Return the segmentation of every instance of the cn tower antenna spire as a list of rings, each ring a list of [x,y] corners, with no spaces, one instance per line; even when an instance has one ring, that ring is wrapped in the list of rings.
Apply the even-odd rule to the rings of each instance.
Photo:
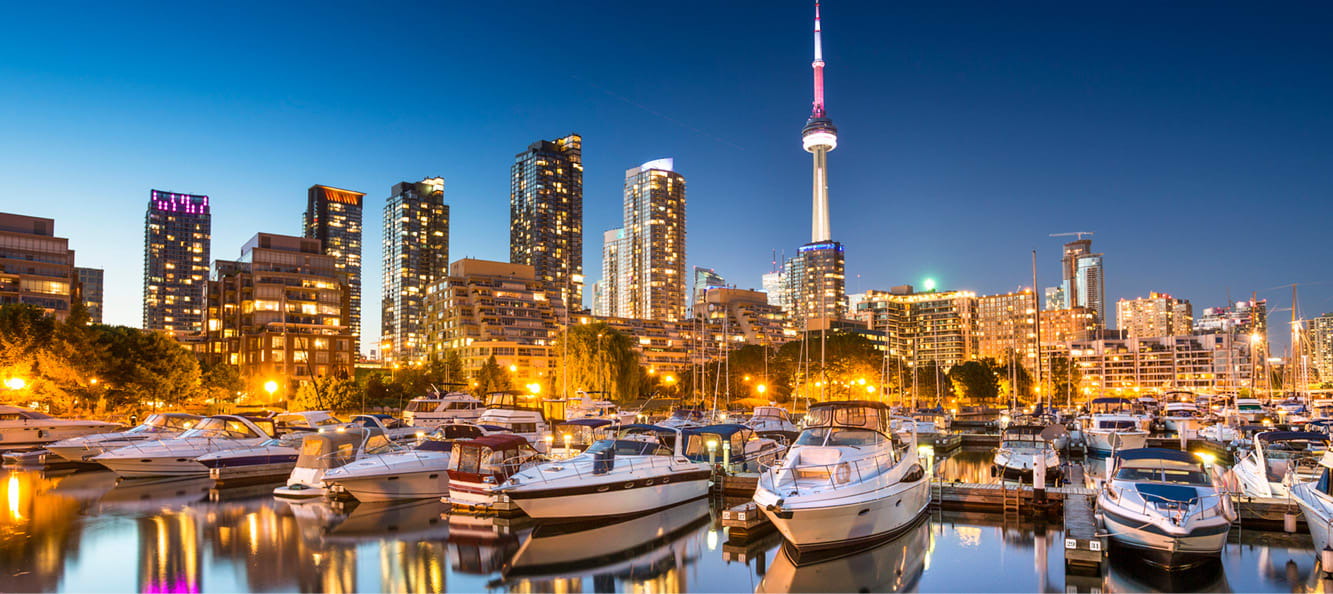
[[[814,97],[812,113],[812,118],[819,118],[825,116],[823,80],[823,72],[824,62],[822,56],[822,46],[819,4],[818,0],[816,0],[815,7],[814,32],[814,59],[812,63],[814,79]]]

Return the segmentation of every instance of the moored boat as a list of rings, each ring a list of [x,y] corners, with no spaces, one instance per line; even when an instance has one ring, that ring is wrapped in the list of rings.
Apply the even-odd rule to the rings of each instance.
[[[110,450],[134,443],[152,440],[172,438],[188,430],[202,418],[197,415],[182,413],[155,413],[146,418],[143,423],[123,432],[98,433],[65,439],[45,446],[47,450],[63,459],[73,462],[81,462]]]
[[[77,419],[61,419],[36,411],[14,406],[0,405],[0,449],[11,449],[40,446],[63,440],[81,436],[111,432],[120,429],[121,425],[109,422]]]
[[[123,477],[150,477],[207,475],[210,469],[198,461],[199,457],[209,453],[258,445],[277,436],[273,418],[255,418],[236,415],[215,415],[204,419],[190,429],[174,439],[156,440],[128,445],[96,456],[90,459],[105,466]]]
[[[1255,434],[1249,451],[1239,456],[1231,470],[1237,481],[1243,494],[1255,497],[1287,497],[1291,485],[1312,480],[1319,474],[1318,461],[1328,449],[1330,438],[1328,434],[1317,432],[1279,431],[1266,431]]]
[[[322,475],[322,481],[328,490],[339,493],[345,493],[363,502],[446,497],[449,491],[448,467],[454,441],[481,437],[486,431],[479,426],[467,424],[445,424],[425,436],[413,449],[366,456],[338,467],[329,469]]]
[[[513,475],[542,462],[542,457],[522,435],[501,433],[487,435],[465,440],[455,441],[452,446],[447,470],[449,491],[448,502],[455,506],[483,510],[493,510],[510,505],[509,498],[495,489]]]

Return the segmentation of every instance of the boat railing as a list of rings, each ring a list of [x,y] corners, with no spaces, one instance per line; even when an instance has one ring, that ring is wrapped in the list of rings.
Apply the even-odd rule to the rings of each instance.
[[[593,455],[586,454],[536,465],[537,479],[544,483],[567,477],[566,470],[572,470],[579,479],[588,478],[603,477],[611,471],[627,468],[632,472],[663,468],[671,470],[674,456],[658,455],[615,457],[600,459]],[[547,476],[550,472],[555,476]]]
[[[1197,509],[1199,520],[1211,517],[1208,512],[1215,509],[1214,516],[1226,516],[1226,507],[1230,502],[1230,492],[1215,492],[1210,495],[1198,496],[1188,499],[1174,499],[1140,491],[1134,488],[1133,492],[1137,494],[1140,502],[1140,515],[1147,515],[1150,504],[1153,512],[1176,512],[1176,517],[1167,516],[1178,525],[1194,514],[1190,511]],[[1129,489],[1122,486],[1117,486],[1108,481],[1105,488],[1111,492],[1119,505],[1132,510],[1132,506],[1126,506],[1124,498]]]
[[[874,456],[825,464],[792,464],[786,459],[772,465],[761,466],[759,486],[775,493],[780,492],[779,489],[790,488],[792,493],[799,494],[802,485],[807,489],[821,488],[826,485],[834,490],[863,482],[868,478],[875,478],[882,475],[898,463],[898,459],[893,452],[885,452]]]
[[[211,437],[172,438],[168,439],[131,442],[123,446],[116,448],[116,450],[126,450],[131,449],[142,454],[146,453],[144,447],[153,444],[152,448],[169,453],[174,453],[182,450],[191,453],[197,450],[200,444],[205,445],[210,452],[220,445],[226,445],[235,446],[237,441],[244,439],[259,439],[247,437],[223,438]]]
[[[415,462],[419,466],[425,468],[428,461],[439,461],[439,454],[447,452],[431,451],[429,456],[424,454],[422,450],[412,449],[405,449],[400,451],[394,451],[384,452],[385,455],[373,455],[361,458],[365,460],[372,460],[376,462],[386,470],[394,470],[399,468],[396,463],[405,460]],[[395,465],[391,466],[387,460],[385,460],[386,455],[390,455],[394,456]],[[338,455],[334,453],[326,455]]]

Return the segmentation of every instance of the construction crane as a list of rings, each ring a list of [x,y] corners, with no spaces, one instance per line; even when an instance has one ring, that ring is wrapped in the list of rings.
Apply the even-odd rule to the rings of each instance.
[[[1048,235],[1052,237],[1077,236],[1077,240],[1082,240],[1084,235],[1092,236],[1095,232],[1068,232],[1066,233],[1058,233]]]

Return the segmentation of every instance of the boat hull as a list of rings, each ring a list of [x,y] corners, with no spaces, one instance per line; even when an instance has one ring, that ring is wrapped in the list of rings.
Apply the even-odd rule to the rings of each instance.
[[[1130,517],[1126,517],[1109,510],[1102,510],[1102,516],[1112,544],[1131,550],[1151,565],[1170,570],[1185,570],[1219,559],[1227,538],[1230,525],[1226,523],[1206,524],[1187,533],[1171,534],[1150,523]]]
[[[876,498],[817,507],[770,509],[767,505],[761,508],[788,542],[802,551],[824,550],[853,546],[891,537],[910,527],[914,520],[927,509],[930,499],[928,482],[924,479],[913,483],[902,483],[880,490]]]
[[[444,497],[449,494],[449,481],[445,469],[403,472],[371,476],[340,477],[336,480],[325,480],[326,484],[333,483],[361,502],[371,502]]]
[[[124,457],[110,458],[100,457],[92,460],[111,470],[121,477],[129,478],[209,476],[209,468],[197,461],[195,457],[173,456],[167,457]]]
[[[658,477],[651,481],[637,480],[617,481],[613,484],[586,484],[569,488],[543,489],[513,489],[506,492],[510,499],[533,519],[558,519],[581,520],[627,516],[664,508],[707,495],[710,471],[704,470],[679,474],[663,485]]]
[[[1146,447],[1148,434],[1144,431],[1106,431],[1091,429],[1084,432],[1089,452],[1095,455],[1108,456],[1117,451]]]

